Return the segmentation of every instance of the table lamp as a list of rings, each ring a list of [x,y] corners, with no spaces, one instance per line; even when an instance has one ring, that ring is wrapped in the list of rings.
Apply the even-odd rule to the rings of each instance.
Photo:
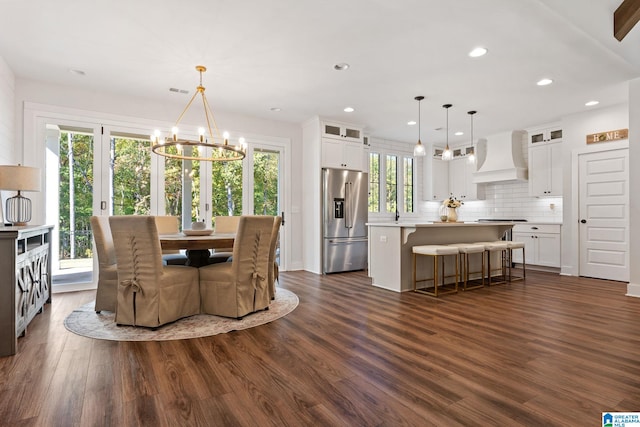
[[[17,165],[0,165],[0,189],[5,190],[10,190],[19,192],[16,196],[8,198],[6,202],[6,208],[4,221],[10,222],[15,226],[25,226],[31,219],[32,208],[31,207],[31,200],[21,195],[22,191],[41,191],[40,169],[32,167]]]

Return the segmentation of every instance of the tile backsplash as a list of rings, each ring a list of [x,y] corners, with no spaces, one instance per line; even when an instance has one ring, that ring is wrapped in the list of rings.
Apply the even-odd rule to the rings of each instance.
[[[562,197],[537,198],[529,196],[528,181],[522,182],[507,182],[487,183],[485,189],[486,199],[477,201],[466,201],[463,206],[457,209],[459,221],[472,221],[482,218],[496,218],[525,219],[531,222],[562,222]],[[422,217],[426,220],[436,220],[439,214],[440,202],[420,202],[419,209]]]

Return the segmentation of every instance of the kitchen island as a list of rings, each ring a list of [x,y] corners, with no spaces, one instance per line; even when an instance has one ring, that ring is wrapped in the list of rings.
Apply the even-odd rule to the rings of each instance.
[[[464,243],[500,240],[506,232],[513,227],[514,222],[458,222],[454,223],[430,222],[420,223],[398,222],[386,222],[382,223],[368,223],[369,249],[369,275],[372,279],[372,285],[398,292],[413,290],[412,275],[412,247],[418,245]],[[420,263],[419,268],[419,276],[430,275],[430,263]]]

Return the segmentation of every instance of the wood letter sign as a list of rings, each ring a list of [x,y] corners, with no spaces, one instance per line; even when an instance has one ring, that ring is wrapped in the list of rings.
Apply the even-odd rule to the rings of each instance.
[[[612,141],[624,139],[628,139],[628,129],[618,129],[620,130],[615,130],[587,135],[586,140],[587,144]]]

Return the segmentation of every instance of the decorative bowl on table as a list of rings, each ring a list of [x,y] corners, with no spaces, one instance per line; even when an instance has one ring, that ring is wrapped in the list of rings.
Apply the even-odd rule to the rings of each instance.
[[[202,229],[198,230],[190,229],[192,230],[185,229],[184,231],[183,229],[183,234],[187,236],[205,236],[209,235],[213,233],[213,229]]]

